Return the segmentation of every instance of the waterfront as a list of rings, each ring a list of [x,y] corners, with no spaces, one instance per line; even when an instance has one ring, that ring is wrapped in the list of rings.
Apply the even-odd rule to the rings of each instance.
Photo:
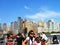
[[[53,38],[53,35],[47,35],[48,38],[51,39]],[[58,40],[60,40],[60,35],[56,35]]]

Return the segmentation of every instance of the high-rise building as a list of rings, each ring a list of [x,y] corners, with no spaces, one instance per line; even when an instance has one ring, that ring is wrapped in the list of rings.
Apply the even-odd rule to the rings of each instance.
[[[23,25],[23,29],[27,28],[26,27],[26,24],[27,20],[25,19],[24,18]]]
[[[7,34],[10,30],[11,32],[11,27],[9,25],[7,28]]]
[[[28,21],[26,22],[27,32],[30,32],[28,31],[33,30],[32,27],[33,22],[32,21]]]
[[[46,31],[44,29],[44,21],[40,20],[39,22],[38,20],[38,33]]]
[[[3,30],[7,31],[7,24],[5,22],[3,25]]]
[[[20,17],[18,17],[18,32],[21,32],[23,27],[23,19]]]
[[[31,29],[32,30],[35,32],[37,32],[38,28],[37,30],[37,24],[31,21],[27,21],[26,23],[27,31],[28,33]]]
[[[22,32],[25,33],[27,33],[27,31],[26,22],[27,22],[26,17],[23,21],[23,28]]]
[[[10,31],[13,31],[14,29],[14,24],[15,23],[11,22],[10,27],[11,27]]]
[[[53,20],[49,20],[48,23],[48,28],[49,32],[55,31],[56,30],[56,26],[54,20],[52,19]]]
[[[18,24],[16,20],[14,23],[14,30],[17,30],[18,28]]]
[[[13,25],[14,29],[13,33],[14,31],[14,34],[18,34],[18,24],[16,20],[14,23],[14,27]]]
[[[44,22],[44,32],[48,32],[48,23],[46,22]]]
[[[2,30],[2,24],[0,22],[0,30]]]
[[[59,23],[56,23],[56,30],[54,31],[59,32],[60,32],[60,28]]]
[[[59,33],[60,31],[60,22],[59,24]]]
[[[7,30],[7,24],[5,22],[3,25],[3,32],[5,35],[8,31],[7,32],[8,28]]]
[[[37,33],[38,32],[38,28],[36,23],[33,23],[32,26],[32,30]]]

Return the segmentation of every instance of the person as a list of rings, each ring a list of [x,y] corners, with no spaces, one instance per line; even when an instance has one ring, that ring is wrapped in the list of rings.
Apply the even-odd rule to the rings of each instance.
[[[17,36],[16,40],[17,44],[18,45],[22,45],[22,41],[23,42],[25,38],[23,37],[21,33],[20,32]]]
[[[41,39],[42,37],[41,41],[42,39],[41,44],[41,45],[45,45],[45,44],[48,40],[47,36],[43,33],[45,32],[42,32]]]
[[[53,38],[52,42],[53,40],[53,44],[59,44],[57,38],[56,34],[55,36],[54,34]]]
[[[40,37],[36,37],[34,43],[34,45],[41,45],[41,42]]]
[[[5,45],[6,45],[7,41],[7,35],[4,36]]]
[[[27,45],[25,44],[29,45],[33,45],[34,39],[34,31],[30,30],[28,34],[28,37],[23,41],[22,45]]]
[[[13,37],[12,39],[13,35],[14,34],[8,34],[7,39],[7,41],[6,45],[13,45]]]
[[[40,34],[39,33],[35,33],[34,37],[37,38],[35,37],[40,37]]]
[[[14,34],[9,34],[8,37],[7,41],[9,42],[13,42],[13,37],[12,39],[13,35]]]

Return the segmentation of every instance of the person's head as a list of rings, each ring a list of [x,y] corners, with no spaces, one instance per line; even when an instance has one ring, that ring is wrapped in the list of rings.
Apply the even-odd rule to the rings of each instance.
[[[14,34],[10,34],[10,37],[14,36],[12,35]]]
[[[44,34],[44,32],[41,33]]]
[[[17,36],[22,37],[22,34],[20,33],[18,33]]]
[[[7,38],[7,35],[5,35],[4,38]]]
[[[29,37],[33,37],[34,35],[34,31],[32,30],[30,30],[28,34]]]
[[[52,37],[55,39],[57,39],[57,36],[55,35]]]
[[[40,33],[37,33],[37,37],[40,37]]]
[[[40,41],[40,37],[36,37],[35,40],[38,44]]]
[[[34,37],[35,35],[35,39],[36,37],[40,37],[40,34],[39,33],[35,33]]]

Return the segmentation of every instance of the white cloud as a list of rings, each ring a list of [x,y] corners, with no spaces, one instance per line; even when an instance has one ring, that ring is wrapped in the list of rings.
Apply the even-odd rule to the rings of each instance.
[[[60,12],[53,11],[46,9],[42,8],[39,10],[41,11],[32,15],[26,15],[26,18],[33,19],[33,20],[38,19],[44,19],[42,20],[50,18],[60,17]]]
[[[29,9],[31,8],[25,5],[24,7],[25,9]]]

